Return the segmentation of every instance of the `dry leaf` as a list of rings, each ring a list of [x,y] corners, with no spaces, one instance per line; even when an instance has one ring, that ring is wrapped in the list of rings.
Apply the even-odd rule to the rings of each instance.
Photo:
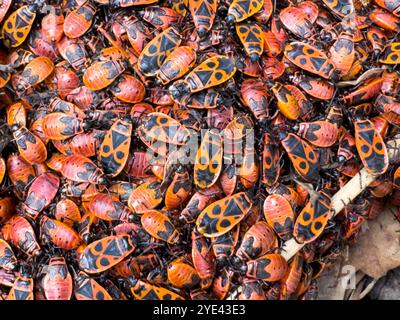
[[[332,265],[333,266],[321,274],[321,275],[318,279],[318,286],[319,290],[318,295],[318,300],[343,300],[345,295],[345,290],[341,284],[340,278],[341,272],[341,267],[340,258]]]
[[[349,259],[346,264],[354,266],[357,270],[361,270],[371,277],[377,279],[385,275],[390,270],[400,266],[400,224],[394,216],[395,208],[390,206],[388,206],[382,214],[378,216],[378,218],[372,221],[368,221],[368,231],[360,235],[357,242],[350,247],[349,255]]]

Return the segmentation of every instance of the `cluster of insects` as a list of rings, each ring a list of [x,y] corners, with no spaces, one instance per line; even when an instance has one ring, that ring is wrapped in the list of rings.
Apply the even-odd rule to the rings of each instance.
[[[0,298],[10,300],[212,299],[225,300],[235,291],[239,300],[317,299],[317,276],[340,256],[342,245],[354,241],[367,220],[377,218],[387,201],[400,207],[400,168],[389,162],[387,141],[397,133],[400,122],[399,73],[396,68],[400,60],[400,0],[324,0],[302,1],[240,0],[2,0],[0,7],[0,153]],[[361,195],[333,218],[330,200],[361,168],[378,177]],[[305,246],[288,262],[282,255],[282,245],[291,238]]]

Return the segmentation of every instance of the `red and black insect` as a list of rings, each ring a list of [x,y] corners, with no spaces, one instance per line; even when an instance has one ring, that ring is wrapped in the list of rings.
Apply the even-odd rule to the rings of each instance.
[[[150,283],[131,277],[127,279],[130,290],[135,299],[140,300],[183,300],[183,297],[176,293],[172,291],[162,287],[150,284]]]
[[[29,34],[33,25],[34,21],[36,17],[36,12],[39,8],[39,4],[33,3],[31,4],[22,6],[12,13],[8,17],[4,22],[2,26],[0,34],[4,44],[8,47],[17,47],[21,45],[25,40]],[[2,11],[3,18],[10,4],[8,0],[4,4],[7,9],[3,13]]]
[[[235,254],[238,259],[242,261],[246,261],[254,259],[265,254],[277,246],[277,240],[273,230],[265,221],[258,221],[245,233],[243,237],[240,245]]]
[[[9,271],[14,270],[17,266],[17,259],[11,247],[5,240],[1,239],[0,240],[0,267],[4,269]]]
[[[316,199],[310,199],[310,200],[300,213],[296,220],[294,228],[293,234],[296,240],[300,243],[308,243],[315,240],[323,231],[329,220],[331,216],[331,200],[329,196],[321,190],[318,194]]]
[[[297,173],[301,176],[308,181],[314,181],[318,179],[319,173],[318,174],[319,168],[318,158],[316,153],[312,147],[305,141],[300,138],[295,134],[289,133],[281,142],[282,146],[286,151]]]
[[[78,248],[82,241],[78,233],[74,229],[67,225],[59,221],[49,218],[45,216],[42,216],[40,222],[41,237],[45,242],[49,242],[53,244],[56,248],[60,248],[66,250],[72,250]]]
[[[197,230],[203,235],[207,237],[216,237],[224,234],[230,230],[243,219],[250,210],[252,206],[252,204],[245,192],[240,192],[230,196],[226,197],[211,204],[202,211],[198,217],[196,222]]]
[[[228,12],[226,21],[230,24],[236,22],[240,22],[259,12],[262,8],[264,3],[262,0],[253,1],[245,0],[233,0],[228,8]]]
[[[105,180],[103,171],[99,168],[88,158],[78,154],[68,156],[65,160],[62,167],[61,172],[64,177],[70,180],[77,182],[88,182],[96,184],[104,184]]]
[[[6,164],[6,169],[9,177],[11,181],[15,188],[16,193],[19,197],[26,192],[26,187],[35,177],[35,171],[32,165],[25,161],[21,155],[15,154],[11,154],[8,158]]]
[[[90,212],[99,218],[103,220],[110,221],[122,221],[129,222],[133,217],[130,209],[117,200],[114,196],[102,193],[98,193],[92,197],[89,204],[89,208]]]
[[[178,288],[190,289],[196,286],[200,282],[200,278],[196,270],[184,257],[181,257],[176,259],[169,263],[167,270],[168,280],[171,284]]]
[[[272,254],[267,254],[256,259],[248,261],[246,267],[246,275],[248,278],[267,281],[272,282],[280,280],[284,277],[288,269],[287,261],[279,254],[275,253],[270,253]]]
[[[43,289],[45,296],[47,300],[70,300],[72,296],[73,290],[73,281],[68,269],[66,261],[63,257],[52,257],[49,262],[45,275],[42,281]]]
[[[89,0],[80,5],[77,9],[73,10],[67,14],[64,21],[63,28],[65,35],[70,38],[79,38],[88,31],[91,26],[94,17],[96,13],[96,8]]]
[[[7,241],[11,241],[12,244],[25,253],[30,256],[35,256],[40,254],[41,247],[37,241],[34,229],[27,219],[21,216],[13,216],[6,224],[2,229],[3,238]]]
[[[354,122],[355,136],[355,140],[358,153],[367,171],[373,174],[382,174],[387,170],[388,166],[388,156],[386,146],[381,135],[376,130],[374,126],[370,120],[359,120]]]
[[[269,104],[269,95],[267,89],[262,80],[256,79],[247,79],[242,82],[241,87],[241,99],[244,105],[250,109],[254,116],[257,120],[269,118],[269,112],[268,108]]]
[[[229,232],[225,234],[211,239],[212,248],[214,252],[215,257],[219,265],[223,265],[233,254],[239,239],[239,234],[240,228],[237,226]]]
[[[38,164],[42,163],[46,160],[47,156],[47,151],[45,146],[43,142],[36,136],[25,127],[18,127],[18,125],[14,125],[12,129],[13,129],[13,135],[18,148],[18,150],[22,158],[27,162],[31,164]]]
[[[178,47],[181,41],[181,36],[177,30],[173,27],[169,27],[161,33],[152,39],[143,49],[140,54],[138,61],[138,68],[143,74],[147,76],[154,76],[161,66],[165,59],[174,49]]]
[[[34,287],[34,280],[28,266],[22,266],[21,269],[20,275],[16,278],[14,283],[5,300],[34,300],[34,295],[33,291]]]
[[[25,201],[22,205],[22,210],[24,214],[34,219],[49,205],[51,204],[57,193],[59,188],[60,182],[59,178],[54,173],[44,172],[33,180],[32,184],[31,184],[27,193],[27,197]]]
[[[132,125],[129,120],[117,120],[111,127],[105,136],[101,144],[100,149],[99,159],[105,173],[113,177],[117,176],[124,168],[128,159],[131,139]]]
[[[179,240],[179,233],[174,226],[169,218],[162,212],[154,210],[150,210],[145,212],[144,212],[141,218],[141,222],[144,229],[147,232],[153,237],[171,244],[176,244]]]
[[[192,234],[192,258],[193,264],[199,275],[201,280],[200,284],[202,289],[206,289],[210,287],[216,271],[216,262],[214,254],[212,248],[208,243],[205,237],[193,231]]]
[[[82,271],[78,272],[80,273],[74,275],[74,295],[77,300],[112,300],[112,298],[108,292],[95,280]]]
[[[91,243],[84,249],[80,256],[79,264],[81,269],[90,274],[94,274],[102,272],[112,267],[120,262],[129,255],[135,251],[136,247],[135,241],[130,235],[121,235],[117,236],[112,236],[106,237]]]

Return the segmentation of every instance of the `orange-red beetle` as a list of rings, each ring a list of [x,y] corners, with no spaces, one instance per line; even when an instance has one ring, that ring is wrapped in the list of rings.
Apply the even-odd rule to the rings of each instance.
[[[103,220],[109,221],[113,221],[118,220],[127,222],[131,220],[132,216],[131,210],[116,199],[113,196],[101,193],[98,193],[90,200],[89,207],[90,212],[99,218]]]
[[[58,191],[60,180],[58,176],[53,173],[48,172],[44,172],[36,177],[31,184],[27,193],[27,197],[25,201],[21,206],[24,214],[34,219],[36,219],[40,212],[41,212],[52,202],[56,195]]]
[[[99,168],[88,158],[78,154],[68,156],[65,160],[62,167],[61,172],[64,177],[70,180],[77,182],[88,182],[96,184],[104,184],[105,180],[103,171]]]
[[[10,240],[12,244],[25,253],[30,256],[34,256],[40,254],[40,246],[37,241],[35,233],[33,228],[26,218],[19,216],[13,216],[2,229],[3,237],[6,241]]]
[[[317,154],[314,150],[311,145],[310,145],[295,134],[289,133],[281,142],[282,146],[286,151],[297,173],[302,176],[305,180],[310,181],[314,181],[318,179],[319,175],[319,164]]]
[[[109,236],[93,242],[86,247],[81,254],[79,264],[81,269],[90,274],[100,273],[112,267],[120,262],[129,255],[135,251],[136,247],[135,240],[128,235],[120,235],[116,236]]]
[[[286,86],[279,83],[277,83],[271,88],[277,100],[277,105],[281,113],[287,118],[291,120],[296,120],[300,115],[300,109],[295,97],[291,92]]]
[[[294,218],[295,218],[293,209],[288,200],[283,196],[279,194],[272,194],[265,198],[263,212],[264,210],[264,216],[269,225],[273,228],[280,238],[284,240],[288,240],[292,235],[293,228],[294,224]]]
[[[331,216],[331,200],[329,196],[321,190],[318,194],[317,199],[310,199],[297,218],[294,228],[293,234],[297,242],[302,243],[308,243],[314,241],[323,231],[329,220]]]
[[[210,287],[215,274],[216,268],[215,257],[213,251],[211,247],[207,242],[205,237],[193,231],[192,234],[192,258],[193,264],[199,275],[201,279],[201,288],[206,289]]]
[[[79,274],[74,275],[74,295],[77,300],[112,300],[112,298],[108,292],[96,281],[90,277],[84,272],[80,270]]]
[[[300,137],[304,138],[310,142],[314,145],[320,147],[329,147],[337,142],[338,134],[338,127],[334,124],[327,121],[316,121],[312,122],[303,122],[299,124],[299,129],[297,133]]]
[[[240,192],[217,201],[211,204],[202,211],[198,217],[196,222],[197,230],[203,235],[207,237],[214,237],[222,235],[230,230],[243,219],[250,210],[252,206],[252,204],[245,192]]]
[[[168,217],[163,213],[159,211],[154,210],[151,210],[144,212],[141,218],[141,222],[144,229],[153,237],[160,240],[165,241],[171,244],[176,244],[179,240],[179,232],[175,228]]]
[[[188,46],[180,46],[173,51],[165,60],[156,74],[157,77],[162,84],[165,85],[174,80],[178,79],[191,70],[195,63],[197,58],[196,53],[194,49]]]
[[[11,181],[15,188],[16,193],[19,197],[26,192],[25,187],[32,181],[36,175],[33,166],[24,160],[22,156],[18,154],[11,154],[8,158],[6,163],[7,171],[9,177]]]
[[[242,82],[240,91],[241,93],[241,99],[244,105],[250,109],[256,119],[261,120],[259,119],[264,119],[269,117],[268,102],[268,93],[267,89],[262,80],[256,79],[247,79]]]
[[[174,177],[171,183],[168,187],[165,193],[165,207],[171,210],[181,208],[186,204],[187,200],[191,193],[192,187],[190,175],[187,171],[181,172],[177,171],[174,175]]]
[[[56,140],[64,140],[75,135],[83,132],[83,124],[82,120],[64,113],[60,112],[55,112],[47,115],[43,118],[42,128],[44,134],[47,139]]]
[[[126,70],[121,60],[112,60],[110,61],[100,61],[96,62],[89,67],[85,72],[82,79],[84,84],[89,90],[96,91],[101,90],[107,87],[121,74]]]
[[[41,236],[44,241],[49,241],[56,247],[66,250],[70,250],[78,248],[82,241],[78,233],[73,229],[69,226],[59,221],[43,216],[40,221],[41,231]]]
[[[96,7],[88,1],[87,1],[77,8],[77,9],[70,12],[66,15],[63,26],[64,32],[67,37],[72,38],[79,38],[88,31],[91,26],[94,16],[96,12]]]
[[[370,120],[359,120],[354,122],[356,147],[359,155],[367,171],[372,174],[383,174],[387,169],[389,164],[387,148],[383,139]]]
[[[0,240],[0,267],[6,270],[13,270],[16,268],[17,264],[17,260],[15,255],[11,247],[5,240],[1,239]]]
[[[19,91],[25,91],[30,88],[38,84],[46,79],[53,72],[54,68],[54,64],[48,57],[41,56],[34,59],[26,65],[19,78],[19,82],[16,88]]]
[[[142,82],[132,75],[127,73],[123,73],[122,75],[118,77],[116,81],[111,85],[110,90],[115,97],[124,102],[133,103],[137,103],[143,100],[145,96],[146,91],[144,86]]]
[[[302,275],[303,265],[303,257],[301,253],[297,253],[289,265],[289,268],[285,276],[281,281],[281,297],[285,299],[289,299],[295,292],[299,284]]]
[[[17,125],[22,127],[25,126],[26,128],[27,120],[27,115],[25,105],[23,102],[16,102],[11,105],[7,106],[6,113],[7,111],[7,123],[10,127],[10,129],[13,125]]]
[[[99,160],[103,168],[105,173],[113,177],[117,176],[124,168],[128,159],[131,140],[132,124],[127,118],[126,120],[119,120],[115,121],[111,127],[107,132],[100,147]]]
[[[247,231],[243,237],[240,245],[236,252],[236,257],[243,261],[255,259],[265,254],[270,250],[277,246],[277,240],[275,235],[273,231],[268,224],[264,221],[258,221]]]
[[[140,300],[183,300],[183,297],[176,293],[172,291],[165,288],[150,284],[150,283],[131,277],[127,279],[130,290],[135,299]]]
[[[156,179],[151,179],[150,181],[143,183],[132,191],[130,196],[128,200],[128,205],[131,210],[135,213],[140,214],[148,210],[156,208],[163,200],[163,195],[160,190],[160,184]]]
[[[33,277],[24,272],[21,272],[19,276],[16,279],[13,285],[6,298],[6,300],[34,300],[33,287],[34,289],[34,282]]]
[[[81,214],[79,208],[75,202],[70,199],[66,198],[61,200],[57,203],[54,215],[55,219],[64,223],[72,227],[73,225],[78,223],[81,219]]]
[[[38,164],[42,163],[46,160],[47,156],[47,151],[45,146],[43,142],[36,136],[25,127],[19,127],[14,125],[12,129],[13,129],[13,135],[16,143],[18,147],[18,150],[22,158],[26,161],[31,164]]]
[[[189,9],[193,19],[194,24],[198,34],[201,38],[205,37],[208,31],[212,28],[215,18],[217,11],[218,1],[197,0],[188,1]]]
[[[168,279],[170,283],[174,286],[178,288],[182,288],[189,289],[195,286],[200,282],[200,278],[195,268],[188,263],[183,257],[176,259],[169,263],[167,270]]]
[[[43,288],[45,296],[47,300],[70,300],[72,295],[73,287],[73,283],[71,275],[68,270],[66,262],[63,257],[54,257],[50,259],[46,274],[43,279]]]
[[[49,41],[56,42],[60,41],[63,35],[64,30],[63,32],[64,16],[60,8],[53,6],[48,10],[52,11],[45,16],[44,16],[41,22],[42,30],[43,34]]]
[[[244,279],[241,288],[241,292],[238,298],[240,300],[267,300],[267,298],[261,284],[256,280],[248,279]]]
[[[246,276],[253,279],[263,280],[271,282],[277,281],[282,279],[285,275],[288,269],[287,261],[279,254],[273,253],[271,254],[267,254],[258,258],[258,259],[247,261],[247,267]]]

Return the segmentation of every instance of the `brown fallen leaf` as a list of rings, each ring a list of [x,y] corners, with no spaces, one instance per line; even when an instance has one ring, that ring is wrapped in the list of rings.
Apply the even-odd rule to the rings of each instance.
[[[341,264],[339,258],[328,270],[324,271],[318,279],[318,286],[319,290],[318,295],[318,300],[343,300],[345,295],[345,289],[341,284],[340,278],[341,274]]]
[[[368,221],[368,231],[360,235],[357,242],[350,246],[349,254],[349,258],[346,264],[354,266],[356,270],[360,270],[371,277],[377,279],[385,275],[390,270],[400,266],[400,224],[394,216],[395,208],[389,205],[374,221]]]

